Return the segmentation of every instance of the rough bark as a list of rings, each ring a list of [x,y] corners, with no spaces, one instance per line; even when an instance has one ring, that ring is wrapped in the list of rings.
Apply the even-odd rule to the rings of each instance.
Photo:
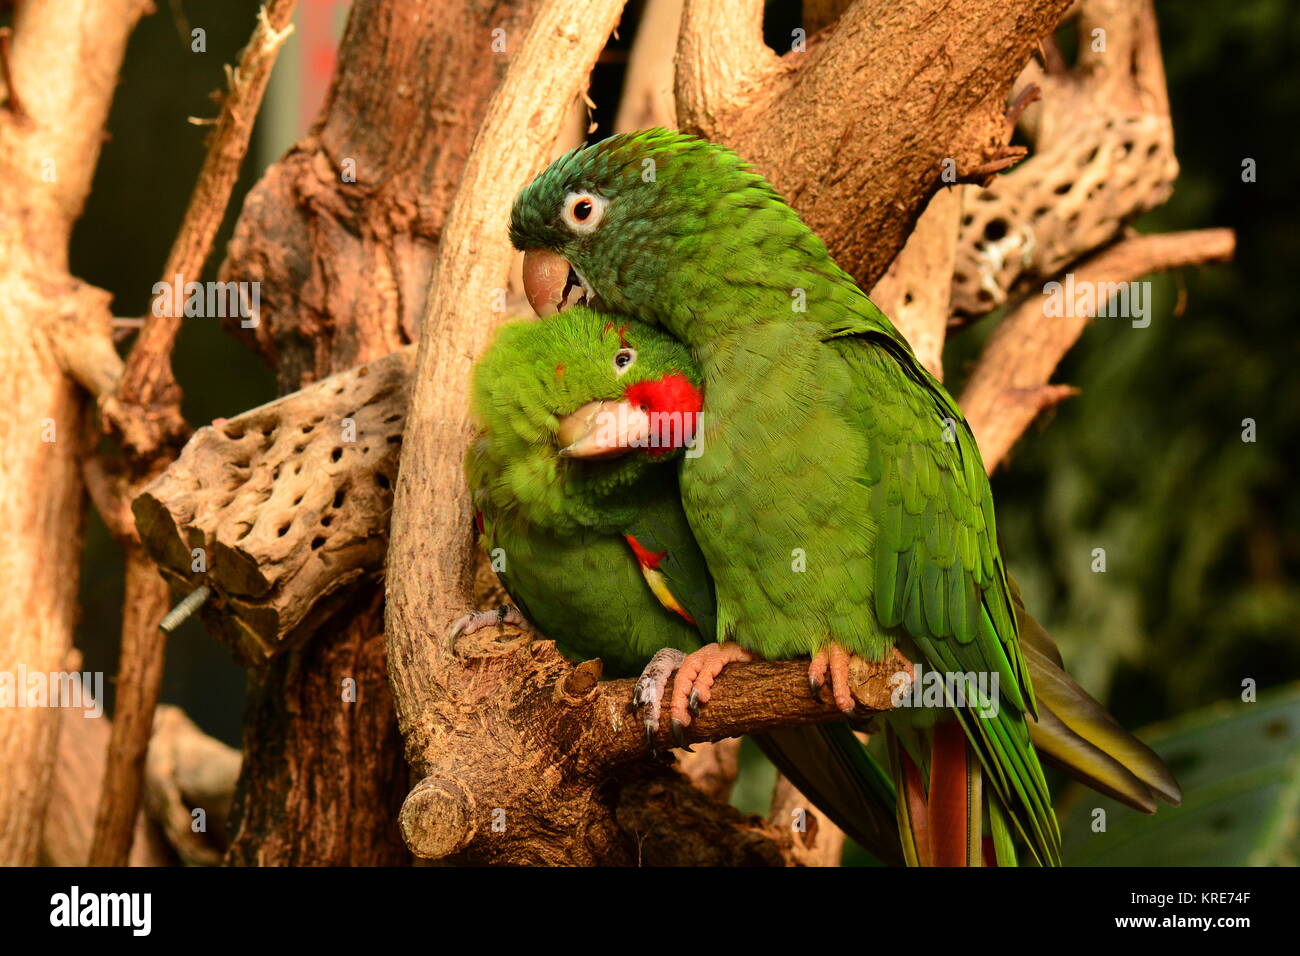
[[[797,835],[788,825],[767,824],[714,802],[670,768],[649,759],[643,728],[628,711],[634,680],[598,681],[599,668],[565,662],[550,641],[533,641],[512,631],[494,636],[484,632],[458,642],[455,653],[468,677],[458,697],[435,703],[433,745],[423,757],[428,772],[407,798],[400,814],[404,839],[417,856],[454,862],[549,864],[709,863],[738,865],[794,863],[792,845]],[[800,723],[843,719],[833,704],[809,697],[804,663],[791,661],[732,666],[719,677],[714,698],[685,732],[687,744]],[[896,673],[910,673],[906,662],[896,657],[854,669],[854,692],[864,716],[888,709]],[[661,753],[673,745],[665,724],[655,741]],[[508,683],[512,697],[502,700],[499,688]]]
[[[539,0],[444,0],[356,0],[351,9],[331,92],[316,125],[249,193],[221,271],[222,281],[260,281],[262,318],[256,329],[230,326],[274,365],[285,393],[389,353],[415,338],[424,308],[431,264],[475,133]],[[328,626],[297,641],[250,678],[251,696],[246,723],[246,756],[231,862],[304,863],[310,846],[324,850],[311,863],[401,863],[410,858],[394,838],[392,793],[408,782],[385,670],[382,607],[368,598],[366,579],[354,574],[334,592],[346,606],[326,608],[302,630],[309,633],[330,613]],[[334,527],[323,547],[347,564],[349,549],[383,548],[383,537],[344,546],[345,528]],[[340,702],[340,681],[355,680],[357,704]],[[332,409],[323,427],[337,428],[352,409]],[[299,570],[281,564],[277,590]],[[505,51],[493,52],[496,29],[504,30]],[[382,491],[369,471],[363,477],[371,491]],[[333,572],[338,565],[317,563],[312,570]],[[331,508],[327,501],[312,516],[315,521]]]
[[[1040,90],[1042,96],[1025,108],[1020,124],[1032,144],[1033,155],[1018,167],[984,187],[967,187],[952,293],[954,310],[963,320],[978,317],[1038,285],[1076,259],[1116,239],[1130,220],[1168,199],[1178,172],[1158,34],[1152,3],[1129,0],[1087,0],[1078,6],[1079,57],[1075,66],[1067,71],[1056,56],[1047,56],[1045,66],[1030,62],[1016,84],[1019,91]]]
[[[873,286],[905,242],[925,204],[942,185],[945,168],[954,169],[958,181],[981,181],[1023,154],[1010,147],[1004,106],[1010,89],[1041,38],[1050,33],[1069,6],[1069,0],[969,0],[958,13],[944,0],[856,0],[802,52],[795,50],[779,57],[761,41],[762,0],[731,4],[687,0],[678,50],[677,105],[681,127],[732,147],[764,173],[826,243],[833,256],[865,289]]]
[[[108,296],[68,274],[68,240],[89,189],[126,40],[138,18],[150,8],[147,0],[52,0],[18,6],[5,50],[4,105],[0,107],[0,180],[7,184],[0,198],[0,383],[0,443],[6,451],[0,487],[0,523],[7,529],[0,570],[6,585],[0,598],[0,671],[47,674],[60,669],[69,652],[75,619],[83,511],[79,459],[85,451],[85,404],[73,381],[70,340],[100,338],[108,344]],[[47,707],[4,708],[0,717],[0,865],[35,863],[56,751],[60,711]]]
[[[491,94],[515,52],[539,0],[443,0],[355,0],[340,47],[338,71],[319,122],[249,192],[222,270],[222,280],[261,281],[263,319],[255,329],[231,328],[274,364],[284,392],[381,356],[415,339],[424,310],[429,276],[450,203]],[[505,51],[493,52],[494,29],[504,30]]]
[[[281,652],[307,643],[327,621],[326,633],[348,630],[339,609],[382,570],[392,496],[409,394],[414,347],[408,347],[236,417],[199,429],[176,462],[136,498],[133,508],[141,536],[177,598],[205,585],[212,591],[201,612],[213,635],[226,644],[245,667],[260,667]]]

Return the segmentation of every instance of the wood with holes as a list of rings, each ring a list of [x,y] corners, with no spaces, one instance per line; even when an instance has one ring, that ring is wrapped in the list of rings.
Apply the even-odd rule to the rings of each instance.
[[[360,585],[380,573],[387,544],[386,529],[408,399],[413,349],[407,348],[225,421],[198,430],[176,462],[142,492],[132,505],[143,542],[178,597],[204,584],[214,591],[201,612],[215,635],[246,665],[259,665],[291,643],[302,640],[344,604]]]

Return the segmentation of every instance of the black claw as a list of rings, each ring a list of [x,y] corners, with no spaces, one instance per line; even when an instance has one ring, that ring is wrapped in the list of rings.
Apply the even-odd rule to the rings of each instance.
[[[657,750],[654,739],[654,733],[657,728],[654,728],[648,723],[644,725],[647,745],[652,757],[657,757]]]
[[[823,685],[813,677],[810,674],[808,681],[812,697],[815,699],[820,699],[820,691]]]
[[[675,743],[680,748],[692,752],[691,748],[686,744],[683,731],[684,726],[681,721],[674,718],[671,722],[671,727],[672,737]]]
[[[690,694],[688,700],[688,709],[692,714],[693,716],[698,717],[700,713],[700,705],[697,691],[693,689]]]

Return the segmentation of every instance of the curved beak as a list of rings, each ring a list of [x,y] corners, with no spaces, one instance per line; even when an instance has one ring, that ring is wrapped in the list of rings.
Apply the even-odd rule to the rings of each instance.
[[[557,436],[560,457],[583,458],[603,458],[614,457],[646,445],[650,434],[650,416],[639,407],[626,401],[598,401],[589,403],[561,420]]]
[[[553,251],[541,248],[526,250],[523,265],[523,282],[527,299],[537,315],[544,318],[555,315],[574,305],[586,302],[590,297],[587,289],[581,278],[566,259]]]

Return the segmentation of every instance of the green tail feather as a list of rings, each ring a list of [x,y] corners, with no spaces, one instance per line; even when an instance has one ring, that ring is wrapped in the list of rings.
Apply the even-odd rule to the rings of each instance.
[[[1043,758],[1077,780],[1142,812],[1155,813],[1157,797],[1175,806],[1182,801],[1181,789],[1165,763],[1148,747],[1130,733],[1062,669],[1060,654],[1050,636],[1024,609],[1017,592],[1013,591],[1022,644],[1040,706],[1039,720],[1029,722],[1030,737]]]

